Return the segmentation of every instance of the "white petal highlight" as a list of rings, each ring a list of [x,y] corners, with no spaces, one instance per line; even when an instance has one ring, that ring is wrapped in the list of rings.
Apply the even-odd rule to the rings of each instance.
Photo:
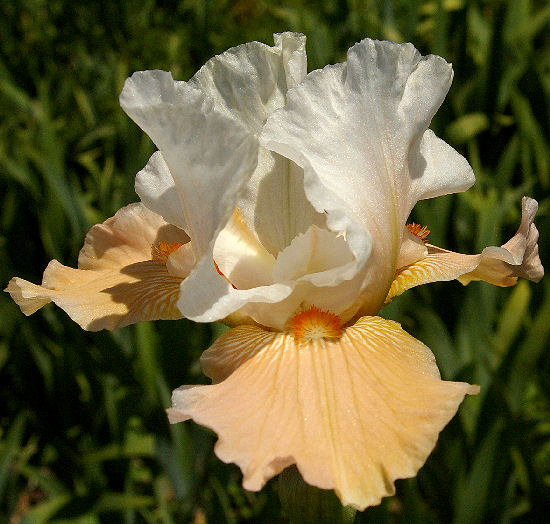
[[[245,223],[239,210],[237,209],[225,228],[221,231],[216,240],[213,253],[214,261],[223,275],[228,279],[230,283],[238,289],[248,289],[255,287],[268,285],[273,283],[272,273],[275,259],[260,243]]]
[[[432,354],[428,348],[400,329],[399,324],[376,317],[363,317],[338,340],[320,339],[298,346],[290,334],[268,332],[252,326],[236,328],[223,336],[203,355],[202,362],[205,372],[214,379],[215,385],[180,388],[173,393],[173,406],[168,412],[172,423],[190,418],[216,431],[219,437],[215,450],[222,461],[238,463],[243,473],[243,487],[259,491],[267,480],[295,462],[306,482],[324,489],[334,489],[344,505],[351,505],[360,509],[380,502],[381,498],[394,493],[393,481],[415,475],[433,448],[439,433],[454,414],[465,395],[478,392],[478,388],[464,383],[445,382],[441,380]]]
[[[354,258],[344,238],[330,231],[312,226],[304,234],[298,235],[286,249],[279,253],[273,269],[273,279],[278,282],[300,280],[308,281],[318,286],[329,285],[335,285],[354,275],[353,270],[355,269]]]

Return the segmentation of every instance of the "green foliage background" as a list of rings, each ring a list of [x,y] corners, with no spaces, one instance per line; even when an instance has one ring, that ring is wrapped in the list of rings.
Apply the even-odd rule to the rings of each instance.
[[[185,81],[211,56],[239,43],[256,40],[272,44],[272,32],[291,30],[307,33],[310,70],[343,60],[348,47],[365,36],[413,42],[422,53],[438,53],[454,64],[455,81],[431,128],[470,159],[478,180],[468,193],[426,201],[415,209],[415,220],[431,227],[433,243],[464,252],[479,252],[485,245],[498,245],[514,233],[519,222],[522,194],[539,199],[540,252],[543,262],[550,262],[550,5],[545,0],[345,0],[305,1],[250,0],[98,2],[58,0],[4,0],[0,5],[0,274],[3,288],[14,274],[38,283],[46,265],[53,257],[73,267],[86,230],[136,198],[132,179],[154,150],[152,143],[122,111],[117,103],[124,79],[137,69],[166,69]],[[260,494],[242,491],[238,468],[218,462],[212,451],[215,435],[191,422],[169,427],[164,413],[171,389],[185,383],[204,383],[197,360],[222,328],[183,321],[147,323],[110,333],[86,333],[52,305],[26,319],[7,295],[0,296],[0,518],[13,523],[88,522],[284,522],[274,480]],[[383,311],[432,348],[444,377],[481,384],[483,393],[467,400],[440,438],[438,446],[416,479],[397,482],[397,496],[356,516],[356,522],[426,523],[545,522],[550,510],[550,279],[535,285],[522,281],[515,288],[499,289],[478,282],[464,288],[455,282],[432,284],[406,293]]]

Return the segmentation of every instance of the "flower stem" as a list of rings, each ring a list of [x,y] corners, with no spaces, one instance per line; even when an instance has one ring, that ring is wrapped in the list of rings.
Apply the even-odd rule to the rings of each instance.
[[[306,483],[302,478],[295,465],[286,468],[278,477],[278,488],[279,498],[285,515],[292,524],[302,524],[330,522],[336,524],[352,524],[355,519],[356,510],[349,506],[343,507],[333,491],[319,489]]]

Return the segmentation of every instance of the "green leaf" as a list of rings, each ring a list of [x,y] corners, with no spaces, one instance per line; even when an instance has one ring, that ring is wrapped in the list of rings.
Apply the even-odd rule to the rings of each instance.
[[[477,112],[464,115],[454,121],[447,127],[446,134],[450,141],[456,144],[462,144],[471,140],[484,131],[488,129],[489,125],[489,120],[485,114]]]
[[[488,498],[493,495],[491,487],[491,480],[494,473],[494,468],[500,452],[503,425],[502,421],[497,421],[490,429],[479,447],[472,466],[466,477],[461,480],[455,492],[453,524],[469,524],[473,522],[483,522]]]

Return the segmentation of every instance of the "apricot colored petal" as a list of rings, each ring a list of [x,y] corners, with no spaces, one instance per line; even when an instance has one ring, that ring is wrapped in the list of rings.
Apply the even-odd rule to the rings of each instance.
[[[164,263],[152,261],[136,262],[116,270],[84,270],[69,268],[54,260],[46,267],[42,287],[19,278],[13,278],[6,289],[25,314],[30,315],[51,300],[84,329],[95,332],[102,329],[114,330],[140,321],[183,318],[176,305],[182,278],[171,276]]]
[[[202,358],[205,373],[213,377],[215,384],[208,386],[183,387],[173,392],[173,406],[168,412],[171,423],[191,419],[216,431],[219,439],[214,450],[221,460],[238,464],[243,473],[243,487],[253,491],[261,489],[265,482],[294,462],[307,483],[326,489],[334,489],[342,502],[360,509],[379,503],[382,497],[394,494],[394,480],[414,476],[434,447],[439,433],[452,417],[466,394],[477,394],[478,388],[469,384],[441,381],[432,353],[427,347],[403,331],[397,323],[376,317],[363,317],[337,340],[321,339],[297,346],[291,334],[269,332],[253,326],[236,328],[219,338]]]
[[[385,302],[387,303],[407,290],[417,286],[439,281],[448,281],[456,279],[465,274],[472,271],[479,266],[481,259],[481,255],[465,255],[440,249],[433,246],[429,246],[428,256],[413,264],[398,271],[392,283]]]
[[[25,315],[30,315],[51,301],[66,311],[70,317],[85,329],[95,331],[102,329],[111,330],[144,320],[169,319],[181,318],[182,314],[175,306],[179,293],[180,284],[193,267],[189,262],[189,238],[183,230],[165,222],[163,218],[149,210],[141,202],[123,207],[112,217],[90,228],[79,256],[79,270],[67,267],[54,260],[49,263],[43,275],[42,285],[36,285],[17,277],[10,281],[6,289]],[[161,242],[184,244],[168,257],[167,263],[152,260],[151,247]]]
[[[79,269],[92,270],[112,269],[117,270],[124,266],[151,259],[151,246],[162,242],[177,242],[184,244],[189,243],[189,238],[183,230],[166,222],[161,216],[150,210],[141,203],[135,203],[124,207],[117,211],[115,215],[104,222],[93,226],[85,237],[84,245],[79,254],[78,263]]]
[[[470,273],[462,275],[458,280],[465,285],[474,280],[483,280],[496,285],[503,286],[513,285],[519,276],[535,282],[540,281],[544,275],[544,270],[539,257],[538,241],[539,233],[534,223],[534,219],[538,208],[537,200],[527,197],[522,198],[522,219],[517,233],[506,243],[500,247],[489,247],[484,249],[482,253],[482,259],[478,267]]]
[[[519,277],[538,282],[545,273],[538,254],[538,230],[533,222],[538,208],[537,201],[526,196],[522,200],[522,219],[517,233],[506,243],[500,247],[490,246],[484,249],[480,255],[466,255],[445,250],[428,244],[428,255],[417,262],[398,271],[392,284],[386,299],[386,303],[410,288],[420,285],[438,281],[446,281],[457,279],[465,286],[471,281],[482,280],[495,285],[504,287],[514,285]]]

